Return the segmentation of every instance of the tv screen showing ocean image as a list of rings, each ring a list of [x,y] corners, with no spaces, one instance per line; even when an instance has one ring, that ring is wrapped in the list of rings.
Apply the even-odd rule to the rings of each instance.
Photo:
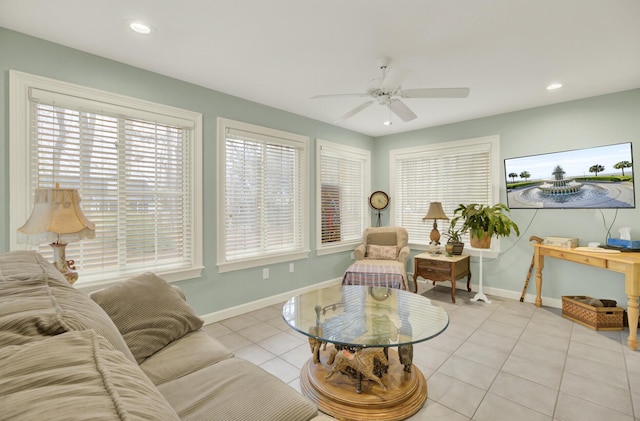
[[[635,208],[635,195],[633,179],[633,162],[632,143],[624,143],[505,159],[504,164],[508,208],[513,209],[547,208],[552,209],[609,208]]]

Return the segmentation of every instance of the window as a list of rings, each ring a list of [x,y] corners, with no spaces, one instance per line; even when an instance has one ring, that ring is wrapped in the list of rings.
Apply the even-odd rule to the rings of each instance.
[[[319,255],[351,249],[361,242],[363,229],[367,226],[367,193],[370,189],[370,151],[349,147],[327,141],[317,140],[317,176],[316,197],[318,220],[316,237],[318,241],[317,248]]]
[[[223,272],[304,258],[308,257],[308,148],[309,138],[302,136],[240,122],[218,118],[218,181],[218,269]]]
[[[427,245],[434,221],[422,221],[431,201],[441,201],[446,215],[452,218],[455,208],[461,203],[472,203],[493,204],[499,201],[499,181],[500,177],[499,148],[499,136],[489,136],[480,138],[449,142],[393,151],[390,154],[391,182],[392,196],[396,199],[392,204],[392,219],[395,225],[403,226],[408,230],[410,243],[414,244]],[[438,220],[438,229],[442,235],[448,231],[449,221]],[[492,250],[499,251],[499,241],[492,241]],[[468,235],[462,239],[468,243]]]
[[[77,285],[95,285],[123,278],[146,271],[155,271],[169,280],[187,279],[199,276],[202,269],[201,162],[201,118],[200,114],[66,83],[12,71],[11,78],[11,145],[11,179],[12,249],[18,248],[16,230],[29,217],[35,188],[56,186],[78,189],[84,214],[97,226],[95,239],[72,243],[67,248],[67,257],[75,260],[76,266],[81,275]],[[50,247],[44,243],[37,250],[49,258],[52,254]]]

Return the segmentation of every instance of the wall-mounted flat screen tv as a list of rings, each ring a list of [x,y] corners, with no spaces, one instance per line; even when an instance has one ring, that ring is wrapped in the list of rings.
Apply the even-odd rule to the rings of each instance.
[[[510,209],[531,209],[535,208],[566,209],[601,208],[635,208],[635,200],[632,144],[629,142],[588,148],[505,159],[504,163],[507,198],[507,204]]]

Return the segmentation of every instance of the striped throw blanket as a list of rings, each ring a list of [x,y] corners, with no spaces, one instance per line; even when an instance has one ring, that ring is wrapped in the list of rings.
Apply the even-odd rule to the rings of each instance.
[[[356,262],[348,267],[344,275],[342,285],[357,285],[366,286],[387,287],[408,290],[406,281],[404,277],[404,271],[398,265],[386,264],[375,264],[370,262],[364,263]]]

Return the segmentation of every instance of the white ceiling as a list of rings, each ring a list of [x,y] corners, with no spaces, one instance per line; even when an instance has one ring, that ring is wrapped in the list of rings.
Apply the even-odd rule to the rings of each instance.
[[[0,26],[230,94],[372,136],[379,136],[640,87],[640,0],[201,0],[0,0]],[[405,124],[394,116],[392,126],[381,125],[389,116],[388,108],[375,104],[345,122],[335,123],[337,118],[366,100],[362,98],[309,99],[316,94],[365,92],[370,79],[380,75],[376,60],[385,55],[392,59],[391,65],[411,70],[401,86],[406,89],[433,87],[469,87],[472,91],[467,99],[403,99],[419,118]],[[151,35],[141,36],[127,29],[132,20],[143,20],[155,28]],[[552,92],[544,89],[551,82],[563,82],[563,88]]]

